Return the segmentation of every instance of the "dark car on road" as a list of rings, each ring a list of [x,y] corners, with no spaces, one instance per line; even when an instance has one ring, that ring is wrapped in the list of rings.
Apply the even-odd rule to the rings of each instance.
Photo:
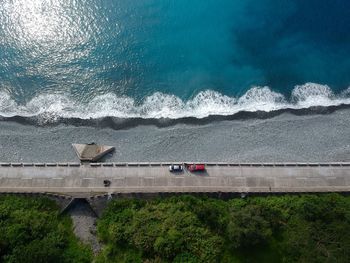
[[[103,183],[105,187],[109,187],[111,185],[111,181],[109,180],[104,180]]]

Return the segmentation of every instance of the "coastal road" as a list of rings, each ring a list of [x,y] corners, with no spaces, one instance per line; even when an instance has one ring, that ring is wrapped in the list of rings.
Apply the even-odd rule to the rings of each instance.
[[[201,173],[192,173],[186,170],[179,173],[169,173],[168,168],[169,163],[99,163],[85,164],[73,163],[0,163],[0,193],[43,193],[66,194],[71,196],[88,197],[99,194],[128,193],[170,193],[175,192],[179,193],[206,192],[247,193],[334,192],[350,192],[350,163],[264,163],[247,164],[227,163],[206,163],[206,171]],[[103,180],[111,180],[110,187],[104,187]]]

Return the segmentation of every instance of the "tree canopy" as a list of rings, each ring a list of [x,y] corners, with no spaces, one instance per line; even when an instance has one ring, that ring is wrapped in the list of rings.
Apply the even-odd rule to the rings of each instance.
[[[100,254],[94,258],[89,248],[79,242],[73,233],[71,219],[65,215],[61,215],[55,202],[45,198],[9,196],[0,196],[0,262],[16,263],[65,262],[80,263],[95,262],[99,263],[124,262],[155,262],[193,263],[210,262],[236,263],[255,262],[350,262],[350,197],[337,194],[324,194],[320,195],[291,195],[238,198],[227,200],[209,198],[205,196],[194,196],[186,195],[146,200],[121,198],[110,202],[103,215],[98,221],[97,234],[104,246]]]
[[[0,262],[17,263],[44,263],[49,262],[51,263],[72,262],[86,263],[91,261],[92,254],[90,249],[79,242],[74,235],[72,229],[72,224],[70,218],[59,214],[59,210],[55,202],[46,198],[7,196],[0,196]]]
[[[100,239],[107,245],[98,258],[96,262],[350,262],[350,256],[350,198],[336,194],[326,195],[290,195],[278,196],[239,198],[224,201],[205,197],[181,196],[153,200],[123,199],[112,201],[98,224],[98,231]]]

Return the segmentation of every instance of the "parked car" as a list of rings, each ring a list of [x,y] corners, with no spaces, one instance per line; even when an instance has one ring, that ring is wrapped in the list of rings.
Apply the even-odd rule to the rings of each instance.
[[[205,171],[205,164],[187,164],[186,167],[188,171],[193,172],[201,172]]]
[[[109,180],[104,180],[103,183],[105,187],[109,187],[111,185],[111,181]]]
[[[172,172],[182,172],[183,170],[183,166],[181,165],[173,165],[175,164],[169,166],[169,171]]]

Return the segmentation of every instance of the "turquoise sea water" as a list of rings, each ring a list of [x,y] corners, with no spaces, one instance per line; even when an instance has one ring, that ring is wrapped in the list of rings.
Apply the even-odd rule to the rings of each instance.
[[[284,108],[306,108],[312,106],[326,106],[350,103],[350,2],[346,0],[219,0],[88,0],[84,1],[72,0],[2,0],[0,7],[0,115],[7,116],[19,115],[26,116],[41,115],[65,117],[94,118],[106,116],[156,118],[164,117],[175,118],[190,116],[203,117],[210,115],[231,115],[243,110],[252,111],[260,110],[269,111]]]

